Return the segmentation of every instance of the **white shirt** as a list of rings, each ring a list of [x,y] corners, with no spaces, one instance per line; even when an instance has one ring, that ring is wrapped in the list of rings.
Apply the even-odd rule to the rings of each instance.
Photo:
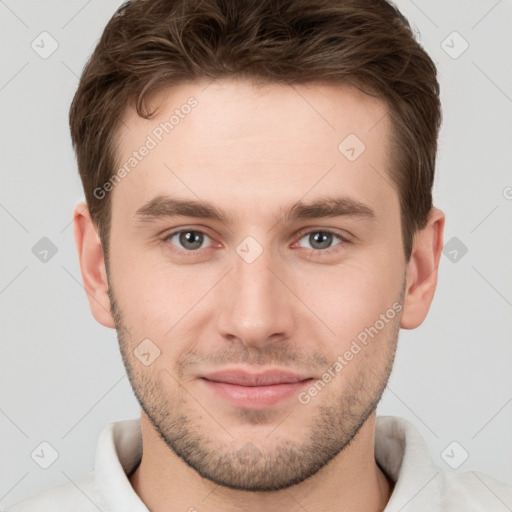
[[[456,473],[443,470],[433,464],[426,446],[417,429],[405,419],[391,416],[379,416],[376,420],[375,455],[377,462],[395,484],[393,492],[384,512],[505,512],[512,509],[512,488],[505,485],[479,472]],[[149,512],[132,487],[127,476],[138,466],[142,453],[142,439],[139,419],[110,423],[99,436],[96,452],[95,469],[75,480],[45,491],[10,508],[7,512],[99,512]]]

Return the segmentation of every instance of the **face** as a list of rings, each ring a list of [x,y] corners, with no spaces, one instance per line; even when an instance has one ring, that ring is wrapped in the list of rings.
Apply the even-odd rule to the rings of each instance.
[[[145,121],[128,108],[120,134],[119,161],[127,170],[111,189],[112,215],[110,242],[109,292],[123,357],[135,395],[165,444],[202,476],[224,486],[255,491],[284,488],[310,477],[347,446],[374,411],[389,378],[396,347],[402,306],[406,267],[401,236],[399,197],[389,177],[390,126],[383,103],[349,87],[258,85],[243,81],[228,80],[176,86],[153,100],[160,105],[157,117]]]

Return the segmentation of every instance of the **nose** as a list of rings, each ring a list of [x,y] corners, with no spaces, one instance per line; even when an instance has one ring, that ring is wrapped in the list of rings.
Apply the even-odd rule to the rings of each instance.
[[[269,251],[265,250],[253,261],[247,260],[235,253],[233,257],[233,268],[222,282],[223,305],[218,315],[218,326],[220,334],[231,341],[238,341],[248,347],[262,347],[266,345],[289,339],[292,335],[294,327],[294,319],[293,310],[297,307],[292,293],[288,287],[291,283],[286,283],[287,274],[282,265],[278,265]]]

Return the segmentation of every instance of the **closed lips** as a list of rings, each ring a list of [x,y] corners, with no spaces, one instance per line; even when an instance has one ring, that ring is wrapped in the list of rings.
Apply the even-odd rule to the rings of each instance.
[[[244,372],[225,371],[223,372],[217,372],[201,377],[208,381],[221,382],[235,385],[252,387],[261,386],[269,386],[283,384],[291,384],[300,382],[311,379],[310,377],[303,376],[286,372],[271,372],[255,374]]]

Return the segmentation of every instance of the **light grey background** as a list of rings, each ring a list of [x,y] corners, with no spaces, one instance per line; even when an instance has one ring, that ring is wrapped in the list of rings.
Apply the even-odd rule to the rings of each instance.
[[[18,1],[0,0],[0,42],[1,162],[0,217],[1,228],[0,273],[1,344],[0,349],[0,505],[6,507],[45,488],[72,480],[93,468],[97,435],[108,422],[139,416],[138,409],[122,365],[115,332],[98,325],[91,315],[82,285],[71,225],[73,207],[83,196],[68,132],[67,114],[82,68],[119,0]],[[512,4],[510,0],[449,1],[404,0],[396,2],[420,33],[420,40],[438,65],[444,110],[434,201],[447,215],[445,242],[456,236],[442,258],[437,295],[425,324],[415,331],[402,331],[394,372],[378,413],[403,416],[413,422],[423,434],[436,464],[452,471],[445,460],[460,460],[466,450],[470,456],[456,471],[479,470],[512,485],[512,153],[512,70]],[[49,442],[58,452],[59,458],[45,471],[30,456],[43,440]],[[45,263],[39,260],[31,250],[42,237],[48,237],[59,251]],[[50,50],[52,41],[41,32],[47,31],[59,46],[46,60],[30,47],[34,40],[40,52]],[[443,450],[454,441],[458,442],[450,457],[442,457]],[[461,243],[468,249],[462,256]]]

